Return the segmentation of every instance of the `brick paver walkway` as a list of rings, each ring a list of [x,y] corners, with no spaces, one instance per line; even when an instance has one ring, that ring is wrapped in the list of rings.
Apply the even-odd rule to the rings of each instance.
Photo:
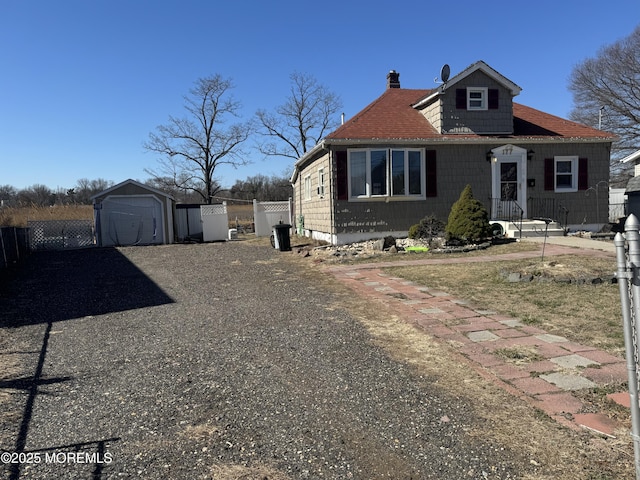
[[[380,302],[403,320],[416,326],[464,356],[476,370],[499,385],[536,406],[561,423],[572,428],[586,428],[611,436],[617,431],[628,427],[616,423],[602,413],[587,413],[582,401],[571,392],[584,388],[613,383],[627,383],[627,372],[625,360],[592,347],[581,345],[524,323],[517,318],[501,315],[497,312],[479,308],[444,292],[385,274],[382,269],[388,266],[398,266],[400,262],[389,262],[328,267],[329,273],[362,296]],[[534,251],[491,256],[479,256],[463,258],[434,258],[403,262],[408,265],[422,265],[452,262],[482,262],[519,259],[540,256],[540,251]],[[537,360],[520,366],[495,353],[501,349],[533,348],[537,354]],[[579,249],[556,245],[546,245],[545,257],[569,253],[574,254],[613,257],[612,253],[589,249]],[[625,402],[625,394],[611,396],[614,401]]]

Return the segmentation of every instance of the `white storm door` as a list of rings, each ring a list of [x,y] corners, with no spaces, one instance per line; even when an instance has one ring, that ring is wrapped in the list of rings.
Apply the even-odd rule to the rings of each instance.
[[[526,172],[526,151],[524,154],[506,155],[497,155],[492,158],[492,195],[493,199],[492,206],[492,217],[496,219],[516,218],[520,216],[520,209],[522,209],[523,218],[527,218],[527,195]]]

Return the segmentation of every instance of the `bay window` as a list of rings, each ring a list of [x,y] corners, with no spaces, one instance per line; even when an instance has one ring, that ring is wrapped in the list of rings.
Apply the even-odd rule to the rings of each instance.
[[[425,180],[425,169],[424,150],[420,149],[353,149],[348,151],[349,187],[349,195],[351,199],[381,198],[395,197],[424,198],[426,189]]]

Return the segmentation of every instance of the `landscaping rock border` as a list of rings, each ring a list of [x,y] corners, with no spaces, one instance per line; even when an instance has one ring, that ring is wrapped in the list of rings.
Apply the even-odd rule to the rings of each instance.
[[[544,282],[553,282],[563,284],[591,285],[604,284],[617,284],[617,277],[614,275],[603,277],[579,277],[575,278],[561,277],[554,277],[546,275],[540,275],[524,274],[520,272],[510,272],[506,271],[502,273],[502,277],[509,283],[526,283],[534,281],[543,283]]]

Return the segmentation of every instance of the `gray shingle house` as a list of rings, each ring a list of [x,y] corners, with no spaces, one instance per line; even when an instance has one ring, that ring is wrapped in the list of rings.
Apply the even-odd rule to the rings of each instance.
[[[374,101],[330,134],[296,162],[291,179],[294,189],[295,226],[299,233],[335,244],[342,244],[389,235],[406,236],[410,227],[426,216],[433,215],[446,222],[451,207],[467,184],[471,185],[476,198],[484,203],[494,221],[502,221],[511,235],[517,235],[519,222],[541,217],[550,218],[567,228],[596,229],[607,221],[607,197],[588,194],[589,187],[609,178],[610,147],[615,136],[514,102],[522,88],[480,60],[434,89],[400,89],[399,73],[392,71],[387,75],[387,89]]]

